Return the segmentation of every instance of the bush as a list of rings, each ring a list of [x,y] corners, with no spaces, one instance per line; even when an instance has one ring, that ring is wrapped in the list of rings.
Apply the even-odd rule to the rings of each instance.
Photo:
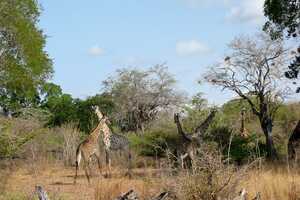
[[[0,139],[0,158],[11,158],[17,156],[17,154],[21,148],[35,137],[43,132],[42,124],[39,121],[35,120],[29,120],[13,118],[14,119],[4,118],[0,117],[0,132],[1,130]]]
[[[165,121],[164,119],[160,119],[162,120],[158,122],[151,125],[153,126],[151,127],[146,131],[145,131],[144,135],[139,136],[133,133],[129,135],[129,137],[130,143],[132,147],[139,155],[144,156],[154,156],[163,157],[167,149],[168,150],[173,152],[177,147],[180,138],[175,127],[175,124],[169,121]]]
[[[41,160],[46,160],[44,159],[51,160],[53,159],[58,160],[62,160],[67,167],[75,163],[76,149],[80,141],[80,137],[83,135],[74,124],[66,124],[62,126],[49,129],[45,129],[42,135],[39,135],[33,140],[23,149],[23,154],[24,152],[26,158],[30,158],[34,161]]]
[[[80,140],[80,136],[81,134],[77,128],[75,128],[75,126],[68,124],[70,125],[65,125],[60,128],[59,131],[63,136],[63,142],[64,140],[63,147],[63,160],[65,165],[69,166],[75,163],[76,154],[76,150]]]
[[[237,190],[238,184],[245,174],[245,170],[242,169],[238,170],[232,165],[225,164],[223,156],[215,149],[211,146],[207,145],[203,145],[199,150],[200,155],[194,163],[193,169],[193,173],[187,174],[188,175],[179,176],[178,185],[178,195],[179,199],[188,200],[196,200],[201,199],[205,200],[228,199],[232,199],[235,195],[235,191]]]
[[[229,154],[231,161],[235,162],[238,164],[242,164],[243,162],[253,158],[254,157],[261,156],[265,154],[265,150],[256,134],[251,134],[251,135],[247,137],[243,137],[236,133],[226,125],[222,125],[220,126],[216,126],[211,128],[209,134],[205,140],[212,141],[218,144],[219,149],[222,151],[223,155],[227,157],[229,151]]]

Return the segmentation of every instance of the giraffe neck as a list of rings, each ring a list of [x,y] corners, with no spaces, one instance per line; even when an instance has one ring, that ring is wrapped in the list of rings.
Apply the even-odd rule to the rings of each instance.
[[[112,133],[110,129],[106,123],[104,123],[101,129],[101,130],[103,133],[104,138],[108,138]]]
[[[101,132],[101,130],[103,127],[105,123],[101,121],[100,121],[96,128],[93,130],[89,137],[91,139],[97,140]]]
[[[205,121],[198,126],[195,130],[195,134],[198,136],[205,133],[207,130],[209,126],[212,122],[215,116],[217,111],[216,110],[212,110],[209,115],[205,120]]]

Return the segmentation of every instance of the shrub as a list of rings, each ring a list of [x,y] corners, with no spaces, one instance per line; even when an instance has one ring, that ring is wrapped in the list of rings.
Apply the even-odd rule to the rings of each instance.
[[[177,129],[175,128],[175,124],[170,121],[169,122],[169,118],[161,118],[161,120],[156,122],[146,131],[145,131],[144,135],[139,136],[135,134],[129,134],[129,139],[132,147],[139,155],[146,156],[156,156],[160,157],[164,156],[166,150],[172,151],[173,152],[177,147],[179,140],[179,136],[177,133]]]
[[[164,156],[165,153],[167,149],[172,149],[176,148],[176,144],[178,143],[178,139],[177,135],[157,130],[151,130],[146,132],[143,136],[138,136],[134,134],[130,135],[129,137],[131,145],[136,151],[139,155],[144,156],[156,156],[160,157]]]
[[[238,164],[240,164],[243,162],[253,158],[254,157],[256,157],[257,153],[259,157],[265,154],[265,149],[256,134],[251,134],[251,135],[247,137],[243,137],[237,134],[231,129],[227,126],[226,125],[222,125],[220,126],[216,126],[211,128],[209,134],[206,139],[209,141],[212,141],[217,143],[220,150],[222,151],[223,155],[227,157],[229,152],[229,155],[230,159]]]
[[[0,132],[1,130],[0,139],[0,157],[5,158],[9,158],[17,156],[17,154],[21,148],[35,137],[43,132],[42,124],[39,121],[35,120],[28,120],[15,118],[11,119],[7,118],[2,118],[1,116],[0,121]]]
[[[67,167],[75,163],[75,157],[77,145],[79,144],[80,138],[83,135],[74,124],[66,124],[59,127],[49,129],[45,129],[42,135],[39,135],[26,146],[23,151],[25,155],[28,160],[30,158],[34,160],[46,159],[51,160],[51,159],[62,160]]]
[[[200,155],[194,163],[193,169],[193,173],[190,173],[184,176],[179,176],[179,180],[177,182],[179,187],[177,192],[179,199],[188,200],[196,200],[201,199],[206,200],[227,199],[232,199],[233,195],[235,195],[239,181],[242,179],[245,174],[245,170],[243,169],[238,170],[232,165],[225,164],[223,156],[215,149],[207,145],[203,145],[199,150]]]
[[[63,156],[64,164],[67,165],[73,165],[76,157],[76,150],[80,140],[80,136],[81,134],[78,129],[74,126],[70,124],[68,126],[68,124],[63,126],[59,129],[61,133],[63,136],[63,142],[64,140],[63,147]]]

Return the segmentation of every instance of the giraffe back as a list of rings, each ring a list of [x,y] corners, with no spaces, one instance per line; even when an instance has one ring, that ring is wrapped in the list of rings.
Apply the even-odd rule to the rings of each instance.
[[[125,136],[117,134],[111,133],[111,134],[105,137],[104,136],[104,141],[106,149],[115,151],[118,150],[125,150],[129,148],[129,142],[127,138]]]
[[[90,156],[99,150],[98,139],[102,129],[105,124],[106,126],[105,119],[104,119],[100,121],[97,126],[90,134],[80,145],[79,147],[83,153],[87,156]]]

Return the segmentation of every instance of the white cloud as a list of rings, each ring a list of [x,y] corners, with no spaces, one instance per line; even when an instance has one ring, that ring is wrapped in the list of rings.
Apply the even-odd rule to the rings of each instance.
[[[91,47],[88,52],[90,55],[95,56],[100,56],[104,54],[104,49],[102,48],[97,45],[96,45],[92,47]]]
[[[226,19],[231,22],[249,22],[255,24],[260,24],[264,21],[264,17],[263,10],[264,0],[240,0],[239,3],[240,4],[232,5],[229,11],[226,16]]]
[[[204,44],[199,41],[195,40],[190,40],[188,41],[181,41],[177,42],[176,47],[176,53],[181,56],[190,55],[201,55],[206,54],[211,52],[211,49],[209,48]]]

